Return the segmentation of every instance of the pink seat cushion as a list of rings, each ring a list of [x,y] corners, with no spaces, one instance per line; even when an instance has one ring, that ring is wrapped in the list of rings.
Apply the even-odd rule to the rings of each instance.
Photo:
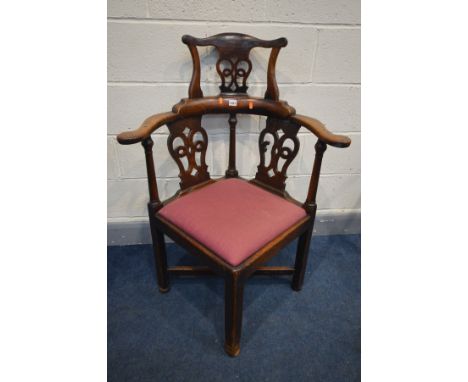
[[[296,205],[243,180],[234,179],[224,179],[192,192],[173,201],[161,209],[159,213],[165,218],[202,244],[206,246],[232,266],[238,265],[266,244],[307,215],[305,211]]]

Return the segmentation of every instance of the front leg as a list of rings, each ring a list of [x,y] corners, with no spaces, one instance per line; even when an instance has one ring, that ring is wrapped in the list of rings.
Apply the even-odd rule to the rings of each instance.
[[[295,264],[292,283],[292,289],[296,291],[300,291],[302,289],[307,263],[308,256],[310,245],[311,238],[313,227],[311,227],[300,236],[298,242]]]
[[[158,283],[159,289],[161,293],[166,293],[170,290],[168,271],[165,243],[164,235],[161,231],[156,228],[155,218],[154,216],[156,211],[153,205],[149,202],[148,206],[150,225],[152,238],[153,248],[153,253],[154,257]]]
[[[243,296],[244,281],[239,280],[239,274],[237,273],[227,274],[225,281],[225,343],[224,347],[227,354],[234,357],[240,354],[240,341],[242,322]]]

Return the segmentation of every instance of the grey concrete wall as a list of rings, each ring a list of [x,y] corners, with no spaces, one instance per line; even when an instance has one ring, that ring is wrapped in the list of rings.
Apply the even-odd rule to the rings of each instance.
[[[110,0],[108,6],[108,219],[110,224],[146,221],[147,189],[143,150],[140,145],[120,146],[115,139],[117,133],[136,128],[149,115],[167,110],[181,98],[187,96],[187,89],[191,74],[191,59],[187,48],[181,41],[182,34],[190,34],[201,37],[229,31],[246,33],[267,39],[286,36],[290,44],[281,51],[277,65],[280,97],[296,107],[297,112],[313,116],[325,123],[330,130],[348,135],[354,140],[350,149],[329,148],[325,154],[318,194],[319,213],[340,219],[340,215],[353,217],[360,212],[360,2],[355,0],[269,1],[172,1]],[[258,135],[264,124],[264,118],[253,116],[239,116],[238,133],[237,166],[241,175],[249,178],[254,176],[259,157],[257,146]],[[227,116],[205,116],[202,123],[209,133],[208,166],[213,177],[222,176],[227,166],[228,131]],[[301,146],[299,154],[290,168],[287,190],[300,201],[305,198],[313,159],[315,138],[301,129],[299,135]],[[166,149],[167,129],[163,129],[154,135],[154,148],[159,188],[163,199],[175,192],[178,186],[177,168]],[[261,95],[265,90],[265,72],[267,51],[253,50],[254,70],[250,77],[250,94]],[[217,75],[214,68],[214,54],[207,49],[200,56],[206,65],[202,78],[202,87],[206,94],[217,94]]]

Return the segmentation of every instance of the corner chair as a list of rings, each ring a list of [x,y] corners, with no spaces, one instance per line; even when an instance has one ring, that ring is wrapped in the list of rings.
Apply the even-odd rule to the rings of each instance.
[[[170,276],[217,274],[225,279],[225,352],[231,356],[236,356],[240,353],[243,295],[244,285],[251,275],[292,275],[292,289],[298,292],[302,288],[317,207],[316,197],[323,154],[328,146],[347,148],[351,142],[348,137],[331,133],[321,122],[310,117],[296,114],[295,109],[280,99],[275,74],[275,66],[280,49],[287,45],[287,39],[264,40],[240,33],[224,33],[205,38],[197,38],[187,35],[182,36],[182,42],[188,46],[192,58],[193,70],[187,97],[172,107],[172,111],[156,114],[146,119],[138,129],[118,134],[117,141],[124,146],[141,142],[145,153],[149,193],[148,210],[159,290],[163,293],[169,292]],[[260,162],[254,179],[248,180],[241,178],[236,167],[236,136],[237,114],[253,114],[267,117],[266,126],[259,135]],[[314,161],[306,200],[302,203],[294,199],[286,192],[286,170],[299,151],[298,131],[302,126],[317,137]],[[228,114],[229,136],[229,154],[228,167],[223,178],[211,179],[205,159],[209,137],[202,125],[202,116],[207,114]],[[167,143],[169,153],[179,167],[180,189],[170,198],[162,202],[159,197],[152,151],[153,143],[151,134],[164,125],[168,126],[169,133]],[[253,48],[271,49],[267,72],[267,87],[263,98],[248,96],[246,83],[253,66],[249,56]],[[221,81],[220,92],[217,96],[204,96],[200,86],[201,66],[197,47],[213,46],[218,54],[216,69]],[[168,267],[164,235],[168,236],[198,258],[205,266],[180,266]],[[280,249],[298,237],[295,266],[264,266],[266,262],[277,254]]]

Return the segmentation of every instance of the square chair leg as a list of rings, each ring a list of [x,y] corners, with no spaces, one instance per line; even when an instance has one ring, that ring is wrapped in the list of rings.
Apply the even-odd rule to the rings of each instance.
[[[153,247],[155,263],[158,282],[159,289],[161,293],[167,293],[170,288],[168,272],[166,251],[165,244],[164,235],[160,231],[156,231],[156,241],[153,237]]]
[[[155,263],[157,278],[159,289],[161,293],[166,293],[170,290],[168,271],[166,251],[165,245],[164,234],[156,228],[152,216],[152,211],[149,205],[150,225],[152,238],[153,248],[153,252]]]
[[[292,289],[296,291],[300,291],[303,285],[307,262],[313,228],[311,228],[306,231],[299,237],[296,255],[295,265],[295,269],[293,274],[292,285]]]
[[[237,272],[226,276],[225,283],[225,341],[224,348],[227,354],[234,357],[240,354],[240,341],[242,322],[243,294],[244,286],[244,282],[239,280]]]

